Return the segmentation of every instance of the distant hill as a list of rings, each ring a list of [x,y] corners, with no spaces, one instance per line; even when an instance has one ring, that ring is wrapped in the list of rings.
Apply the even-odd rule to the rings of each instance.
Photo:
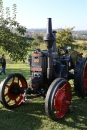
[[[42,28],[38,29],[39,28],[31,28],[26,30],[29,32],[44,32],[45,34],[46,30],[47,29]],[[87,30],[74,30],[71,32],[87,32]],[[58,28],[56,29],[52,29],[56,31],[60,30],[60,31],[64,28]]]
[[[72,35],[74,40],[87,40],[87,30],[72,30]],[[36,28],[38,29],[30,28],[32,29],[27,29],[28,35],[31,36],[34,34],[41,34],[41,35],[46,33],[46,29],[42,28],[40,29]],[[56,31],[60,31],[64,29],[61,28],[56,28],[58,29],[53,29],[53,32],[55,30]]]

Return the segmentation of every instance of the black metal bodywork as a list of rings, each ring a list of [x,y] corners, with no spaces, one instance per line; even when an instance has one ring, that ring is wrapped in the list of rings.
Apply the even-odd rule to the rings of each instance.
[[[42,82],[46,84],[46,85],[49,84],[49,82],[47,76],[47,66],[48,58],[47,60],[48,52],[47,51],[43,51],[39,50],[40,51],[35,50],[37,51],[33,52],[31,62],[31,73],[32,77],[41,77],[42,78]],[[58,77],[64,77],[65,78],[66,77],[67,79],[67,69],[65,65],[60,62],[59,63],[58,54],[57,52],[52,52],[52,63],[50,63],[52,66],[52,80],[53,80]],[[51,84],[52,81],[50,81]]]
[[[79,70],[76,65],[78,62],[82,61],[83,64],[83,59],[82,54],[79,53],[73,50],[69,55],[69,51],[70,47],[62,47],[58,49],[58,52],[56,52],[56,35],[56,31],[54,31],[52,32],[51,18],[48,18],[47,25],[47,33],[44,38],[44,40],[46,43],[48,50],[42,50],[38,49],[33,52],[31,58],[31,63],[30,67],[31,71],[31,79],[29,84],[32,90],[33,87],[35,91],[35,88],[40,90],[42,89],[46,96],[46,93],[48,89],[50,84],[57,78],[63,78],[69,81],[71,79],[73,79],[75,82],[76,72],[77,68]],[[76,87],[77,88],[75,85],[75,90],[77,94],[83,97],[84,97],[79,91],[79,87],[77,91]],[[65,51],[64,52],[62,55],[61,51]],[[84,58],[85,60],[86,62],[86,58]],[[77,75],[79,76],[78,72]],[[78,79],[76,78],[79,83]],[[72,72],[70,71],[73,70]]]
[[[73,79],[74,79],[74,73],[71,73],[70,70],[75,68],[75,64],[76,64],[78,58],[76,50],[75,52],[74,50],[71,54],[70,56],[67,52],[67,54],[63,55],[60,55],[59,53],[52,51],[51,56],[52,54],[52,63],[50,63],[52,67],[51,70],[52,68],[52,74],[51,78],[47,78],[47,74],[48,74],[47,70],[48,64],[48,51],[44,50],[37,50],[33,52],[31,58],[31,64],[30,68],[31,72],[31,79],[29,85],[33,87],[31,88],[34,88],[34,90],[38,88],[38,89],[42,89],[42,88],[47,90],[49,86],[52,82],[54,80],[57,78],[64,78],[68,80]],[[68,48],[67,51],[68,52]]]

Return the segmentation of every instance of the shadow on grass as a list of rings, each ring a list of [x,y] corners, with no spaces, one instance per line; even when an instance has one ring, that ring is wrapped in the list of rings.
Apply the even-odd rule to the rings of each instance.
[[[56,130],[56,127],[54,121],[51,120],[46,116],[44,108],[44,101],[42,102],[37,101],[37,102],[30,101],[29,103],[22,105],[21,106],[14,109],[15,110],[10,110],[3,108],[3,105],[0,109],[0,128],[4,129],[2,130],[7,130],[4,128],[9,127],[10,129],[11,130],[22,130],[20,129],[25,130],[34,130],[41,129],[41,127],[43,123],[43,121],[45,121],[46,119],[47,124],[51,124],[51,125],[53,124]],[[65,117],[62,119],[56,122],[59,126],[60,124],[63,129],[65,128],[66,130],[66,127],[71,129],[78,130],[84,129],[85,130],[87,127],[87,104],[86,106],[87,99],[77,99],[79,98],[72,100],[72,102],[71,104],[74,111],[73,113],[67,113]],[[44,123],[44,128],[46,129],[45,125]]]
[[[2,107],[0,110],[0,129],[4,130],[8,130],[5,128],[9,128],[11,130],[36,130],[36,129],[38,130],[40,127],[42,123],[42,120],[41,122],[42,115],[45,115],[44,110],[44,103],[31,103],[29,104],[30,103],[22,105],[21,106],[16,108],[13,110],[9,110]]]
[[[80,130],[84,129],[85,130],[87,129],[87,99],[77,98],[79,97],[73,97],[72,101],[71,102],[71,106],[73,109],[73,113],[67,113],[65,117],[61,120],[60,120],[57,122],[63,125],[68,125],[66,126],[73,128],[71,129],[76,129]]]

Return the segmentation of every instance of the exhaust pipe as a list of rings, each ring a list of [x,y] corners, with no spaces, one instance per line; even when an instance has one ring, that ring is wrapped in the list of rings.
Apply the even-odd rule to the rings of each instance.
[[[45,36],[44,35],[44,40],[47,46],[48,50],[48,61],[47,74],[47,78],[49,82],[52,82],[52,47],[55,40],[55,37],[52,32],[52,27],[51,18],[48,18],[47,23],[47,32]]]

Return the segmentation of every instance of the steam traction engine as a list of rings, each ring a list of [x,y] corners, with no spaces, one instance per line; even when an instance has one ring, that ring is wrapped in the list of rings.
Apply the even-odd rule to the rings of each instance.
[[[18,73],[11,74],[8,76],[1,82],[0,87],[0,100],[3,105],[7,108],[11,109],[16,107],[20,105],[24,102],[26,98],[30,99],[31,98],[36,98],[41,96],[45,98],[45,111],[48,117],[54,120],[57,120],[64,117],[68,110],[70,105],[72,94],[71,90],[71,86],[69,82],[70,78],[74,80],[74,85],[75,91],[77,95],[83,98],[85,98],[87,94],[87,62],[86,58],[82,58],[82,55],[77,53],[76,51],[72,51],[70,55],[68,53],[68,48],[63,47],[59,49],[62,50],[66,53],[62,54],[56,52],[56,44],[55,39],[56,41],[55,33],[57,32],[52,32],[52,29],[51,18],[48,18],[47,25],[47,33],[44,38],[45,41],[47,45],[48,50],[43,50],[37,49],[32,53],[30,61],[30,70],[31,76],[28,87],[25,77]],[[70,71],[73,69],[73,72]]]

